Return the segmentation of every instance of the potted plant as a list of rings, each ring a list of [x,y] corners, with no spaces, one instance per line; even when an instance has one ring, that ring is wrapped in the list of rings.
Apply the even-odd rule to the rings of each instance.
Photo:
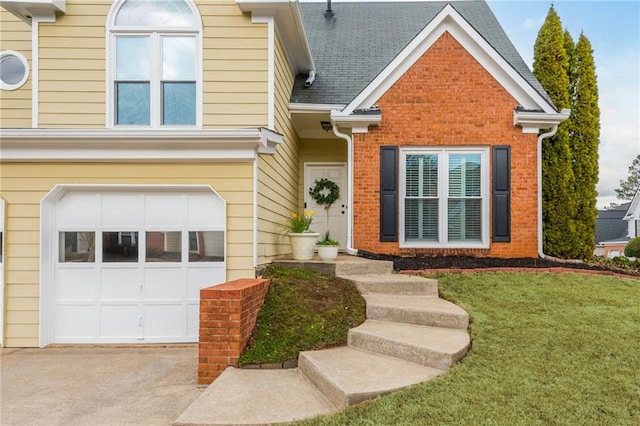
[[[311,231],[310,226],[316,213],[315,211],[305,211],[301,214],[292,211],[289,216],[281,225],[285,228],[285,232],[289,237],[294,260],[308,260],[313,258],[315,244],[320,234]]]
[[[330,238],[328,231],[322,240],[317,242],[318,254],[321,259],[325,261],[331,261],[336,259],[338,254],[339,242]]]

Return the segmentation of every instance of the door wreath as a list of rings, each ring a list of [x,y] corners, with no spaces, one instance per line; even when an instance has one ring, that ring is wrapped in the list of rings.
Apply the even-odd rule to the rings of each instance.
[[[323,205],[325,210],[325,222],[326,228],[325,237],[325,241],[330,239],[329,234],[329,210],[332,204],[336,202],[340,197],[340,188],[334,181],[324,178],[314,180],[314,186],[309,189],[309,194],[318,205]]]
[[[320,179],[315,179],[313,187],[309,189],[309,194],[318,205],[322,205],[328,210],[332,204],[340,198],[340,187],[334,182],[325,178]]]

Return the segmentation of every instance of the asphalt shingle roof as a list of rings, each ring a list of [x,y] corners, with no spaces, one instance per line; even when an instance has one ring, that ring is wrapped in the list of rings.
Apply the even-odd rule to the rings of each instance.
[[[624,203],[614,210],[599,210],[596,222],[596,227],[595,242],[598,243],[608,241],[625,241],[630,239],[627,236],[628,226],[627,222],[623,220],[630,203]]]
[[[496,50],[527,82],[551,104],[548,96],[517,51],[484,0],[473,1],[386,2],[358,3],[333,3],[334,19],[324,18],[325,3],[300,3],[305,28],[316,67],[317,74],[315,82],[308,88],[303,87],[306,75],[297,76],[290,102],[321,104],[347,104],[357,96],[447,4],[451,4]]]

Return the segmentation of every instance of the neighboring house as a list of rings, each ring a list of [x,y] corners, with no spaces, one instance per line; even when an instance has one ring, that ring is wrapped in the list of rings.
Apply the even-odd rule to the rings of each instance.
[[[600,256],[611,257],[620,256],[624,254],[624,248],[630,239],[640,236],[640,189],[635,194],[631,202],[625,203],[612,210],[599,210],[596,225],[596,239],[595,254]]]
[[[625,203],[612,210],[599,210],[596,222],[595,247],[595,256],[614,257],[622,255],[626,244],[630,239],[629,234],[628,223],[624,220],[631,203]]]
[[[254,274],[256,267],[291,251],[279,225],[291,210],[320,209],[307,194],[315,179],[326,177],[340,185],[342,197],[328,212],[332,237],[341,241],[344,249],[399,254],[458,254],[505,257],[536,257],[541,251],[539,147],[569,114],[557,111],[483,1],[400,3],[333,3],[333,13],[325,13],[326,5],[282,0],[174,0],[162,2],[135,0],[42,0],[36,1],[0,0],[0,81],[0,101],[3,257],[3,345],[8,346],[43,346],[53,343],[189,342],[197,340],[199,288]],[[324,221],[320,218],[311,228],[324,232]]]

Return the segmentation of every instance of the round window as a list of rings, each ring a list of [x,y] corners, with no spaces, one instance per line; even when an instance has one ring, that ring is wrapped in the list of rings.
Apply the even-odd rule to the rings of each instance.
[[[20,53],[12,51],[2,51],[0,54],[0,88],[4,90],[14,90],[22,86],[27,80],[29,72],[29,67],[26,58]]]

